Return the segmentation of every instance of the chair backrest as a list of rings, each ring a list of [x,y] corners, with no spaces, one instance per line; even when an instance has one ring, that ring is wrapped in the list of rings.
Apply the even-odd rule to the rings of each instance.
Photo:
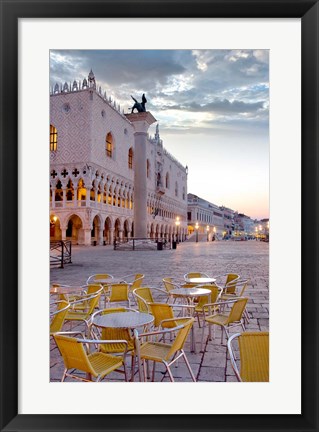
[[[228,347],[233,368],[239,380],[246,382],[269,382],[269,332],[243,332],[245,333],[232,335],[228,342]],[[240,374],[238,371],[232,351],[232,345],[236,337],[238,338],[238,342],[240,354]]]
[[[70,304],[66,301],[62,300],[62,301],[57,302],[57,310],[51,314],[52,320],[51,318],[50,327],[50,334],[61,331],[64,323],[65,318],[69,308],[70,308]]]
[[[240,374],[243,381],[252,381],[256,382],[261,381],[269,381],[269,332],[248,332],[242,334],[239,338],[240,357],[241,361]]]
[[[165,359],[167,360],[171,358],[175,353],[183,348],[188,335],[192,327],[194,322],[194,318],[190,318],[187,322],[182,325],[183,326],[178,332]]]
[[[244,279],[246,280],[241,280],[237,282],[237,286],[238,294],[239,297],[242,297],[250,281],[250,279]]]
[[[199,297],[199,300],[197,304],[197,307],[203,307],[205,304],[210,303],[215,303],[219,297],[220,291],[219,287],[215,284],[213,283],[211,284],[203,285],[202,288],[208,289],[211,291],[210,300],[209,298],[205,296]]]
[[[144,274],[135,274],[135,278],[131,286],[131,290],[138,288],[142,285],[143,280],[145,276]]]
[[[172,278],[171,277],[167,277],[162,279],[164,286],[167,292],[169,293],[172,289],[177,288],[177,286],[172,282]]]
[[[152,303],[148,303],[150,313],[154,316],[154,326],[158,328],[160,324],[163,320],[168,319],[174,318],[174,314],[172,306],[166,303],[158,303],[150,302]],[[174,321],[172,321],[165,324],[166,329],[167,328],[172,328],[177,326],[178,324]]]
[[[97,282],[99,280],[109,279],[113,279],[113,276],[109,274],[93,274],[95,275],[91,275],[87,280],[87,285],[88,285],[92,283]]]
[[[236,289],[236,281],[241,277],[237,274],[230,273],[226,275],[226,279],[224,288],[224,292],[228,294],[232,294],[235,293]]]
[[[77,369],[97,376],[89,361],[87,354],[82,343],[78,342],[77,338],[72,337],[58,334],[53,335],[59,350],[61,354],[66,368],[69,369]]]
[[[148,304],[150,302],[154,302],[154,301],[151,289],[148,287],[141,287],[133,290],[133,294],[136,299],[137,304],[140,312],[147,312],[149,311]]]
[[[126,283],[120,283],[118,284],[113,284],[111,285],[110,302],[115,302],[128,301],[129,299],[128,295],[129,291],[129,285]]]
[[[235,322],[240,321],[244,312],[248,299],[249,298],[244,298],[239,298],[234,302],[233,306],[232,306],[228,316],[227,323],[228,324]]]
[[[89,294],[93,294],[97,292],[101,289],[101,285],[97,283],[96,284],[92,283],[89,284],[85,287],[83,288],[86,289],[86,293]]]
[[[96,292],[92,294],[86,294],[82,296],[75,301],[70,303],[72,304],[70,305],[74,305],[74,310],[81,309],[89,316],[93,313],[95,308],[98,307],[99,302],[101,294],[104,288],[100,287],[99,291]]]

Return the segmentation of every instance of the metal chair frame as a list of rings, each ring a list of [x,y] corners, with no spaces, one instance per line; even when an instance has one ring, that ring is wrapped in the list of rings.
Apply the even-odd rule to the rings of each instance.
[[[231,335],[227,342],[227,346],[230,357],[231,364],[234,371],[237,379],[239,380],[237,381],[243,382],[243,380],[240,374],[236,361],[237,359],[234,352],[232,344],[233,344],[234,340],[234,339],[242,337],[246,334],[244,333],[238,333]],[[257,335],[264,336],[268,335],[269,337],[269,332],[247,332],[250,333],[243,337],[248,337],[251,335],[255,336]]]
[[[123,344],[127,346],[128,345],[127,341],[123,340],[97,340],[85,339],[83,334],[80,332],[59,332],[55,333],[53,337],[57,335],[61,335],[65,336],[72,335],[81,334],[82,338],[83,339],[77,338],[77,343],[83,344],[86,348],[85,352],[86,356],[90,353],[89,346],[93,344],[95,345],[104,344],[110,344],[119,343]],[[62,377],[61,382],[63,382],[67,376],[68,377],[82,381],[87,382],[92,382],[90,374],[87,374],[87,378],[83,378],[67,372],[69,368],[65,368]],[[117,369],[113,370],[120,373],[124,373],[125,377],[125,381],[128,381],[127,377],[126,362],[127,348],[123,353],[123,357],[122,361],[124,369],[123,371]],[[100,382],[106,375],[105,374],[102,378],[101,374],[96,377],[96,382]],[[86,358],[90,364],[90,361],[88,357]],[[72,368],[73,371],[77,369]]]
[[[134,334],[136,343],[136,350],[138,359],[140,375],[140,381],[145,381],[146,374],[146,368],[145,359],[141,359],[140,348],[140,339],[159,335],[182,330],[189,323],[185,323],[182,325],[177,326],[172,329],[155,331],[141,334],[139,336],[136,330],[134,330]],[[196,383],[196,379],[186,356],[183,348],[179,348],[175,353],[170,361],[168,362],[162,359],[160,360],[165,366],[171,382],[174,382],[174,378],[170,369],[170,366],[180,359],[182,356],[190,373],[192,380]],[[154,361],[152,379],[154,382],[155,372],[155,367],[156,361]],[[141,360],[143,360],[143,377],[142,375]],[[192,326],[194,321],[194,317],[189,319],[192,320]],[[166,372],[163,378],[165,378]]]
[[[232,304],[232,309],[238,300],[245,299],[247,304],[248,299],[243,297],[232,300],[223,301],[221,302],[209,303],[203,306],[204,315],[202,331],[201,346],[201,351],[203,351],[204,332],[207,324],[209,328],[209,338],[211,341],[211,326],[215,325],[219,325],[222,331],[221,338],[221,344],[223,344],[223,337],[225,332],[227,340],[229,338],[229,334],[228,330],[234,327],[241,326],[244,332],[245,328],[244,323],[242,318],[238,321],[234,321],[230,323],[225,325],[221,324],[216,324],[206,321],[206,317],[212,317],[218,314],[211,315],[211,307],[223,307]],[[210,315],[206,314],[207,307]],[[230,316],[232,310],[231,308],[228,314]],[[244,313],[244,309],[242,315],[242,317]]]

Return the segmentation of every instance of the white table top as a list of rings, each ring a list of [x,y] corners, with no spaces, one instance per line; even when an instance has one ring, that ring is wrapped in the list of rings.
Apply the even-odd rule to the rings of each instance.
[[[133,329],[139,327],[149,324],[154,321],[154,316],[150,314],[146,313],[132,312],[117,312],[115,313],[111,313],[103,315],[99,315],[93,318],[93,324],[99,327],[125,328],[129,328]]]
[[[208,284],[213,283],[217,280],[215,278],[205,277],[200,277],[198,278],[190,278],[186,280],[187,282],[191,283],[204,284]]]
[[[182,288],[170,290],[170,292],[169,293],[176,296],[187,297],[197,297],[211,295],[211,290],[203,288],[199,288],[193,287],[195,288]]]

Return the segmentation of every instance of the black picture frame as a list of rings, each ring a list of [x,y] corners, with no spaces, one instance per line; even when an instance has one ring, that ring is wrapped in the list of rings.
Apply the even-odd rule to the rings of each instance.
[[[0,421],[1,431],[104,431],[177,431],[182,430],[219,431],[318,431],[318,319],[316,314],[318,309],[318,223],[318,100],[319,6],[316,0],[201,0],[195,1],[179,0],[171,1],[167,0],[59,1],[1,0],[1,124],[0,182],[1,212],[0,226],[1,238],[0,274],[1,280],[1,310],[0,314],[1,354],[1,416]],[[18,413],[18,254],[18,179],[18,24],[19,18],[64,18],[99,18],[103,17],[152,18],[194,18],[301,18],[302,30],[302,264],[302,415],[199,415],[133,415],[66,415],[22,415]],[[283,331],[293,331],[289,315]]]

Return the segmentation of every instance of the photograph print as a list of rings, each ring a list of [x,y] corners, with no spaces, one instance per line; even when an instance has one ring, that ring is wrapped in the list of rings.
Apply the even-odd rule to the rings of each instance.
[[[269,190],[269,49],[242,49],[185,50],[50,50],[50,123],[49,127],[50,187],[50,382],[90,381],[115,382],[269,382],[269,247],[270,237]]]

